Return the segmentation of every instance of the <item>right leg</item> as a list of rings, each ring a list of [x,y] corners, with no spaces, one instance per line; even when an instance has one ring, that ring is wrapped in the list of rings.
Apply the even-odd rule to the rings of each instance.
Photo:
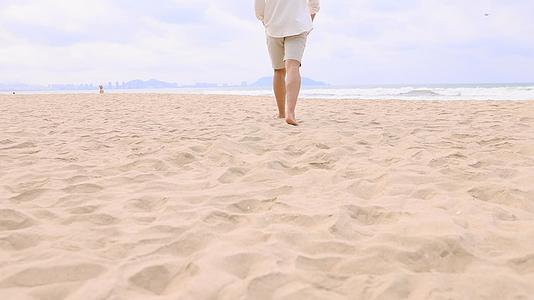
[[[279,118],[285,118],[286,90],[286,86],[285,79],[286,73],[284,61],[284,38],[278,38],[267,36],[267,44],[272,64],[274,70],[273,83],[273,89],[274,91],[278,109],[278,114]]]
[[[286,117],[285,111],[286,99],[286,83],[285,79],[286,75],[286,69],[275,69],[274,71],[273,84],[273,88],[278,108],[279,113],[278,117],[282,119]]]

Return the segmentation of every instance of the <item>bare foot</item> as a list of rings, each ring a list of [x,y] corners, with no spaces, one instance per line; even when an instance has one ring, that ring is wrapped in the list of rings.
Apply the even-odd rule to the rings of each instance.
[[[288,117],[286,119],[286,123],[290,125],[297,126],[299,125],[296,120],[294,116],[290,115],[288,115]]]
[[[278,117],[280,119],[284,119],[285,117],[285,115],[283,114],[279,114]]]

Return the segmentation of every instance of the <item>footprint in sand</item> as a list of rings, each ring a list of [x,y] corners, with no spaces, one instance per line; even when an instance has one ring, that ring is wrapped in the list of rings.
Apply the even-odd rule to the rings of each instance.
[[[0,148],[0,152],[1,150],[5,150],[20,149],[33,148],[37,147],[34,143],[28,142],[24,142],[13,146],[2,148]]]
[[[247,136],[245,137],[241,139],[240,138],[240,142],[258,142],[263,140],[263,138],[261,137],[249,136]]]
[[[96,225],[103,226],[112,225],[118,223],[120,220],[117,218],[107,214],[102,213],[98,214],[92,214],[76,215],[68,218],[62,222],[62,224],[67,225],[69,225],[75,223],[80,223],[87,222]]]
[[[160,234],[163,233],[166,235],[171,234],[169,235],[178,236],[187,231],[187,227],[180,227],[168,225],[154,225],[152,226],[147,228],[142,231],[142,233],[156,234]]]
[[[481,201],[498,204],[511,207],[520,208],[534,213],[534,206],[531,200],[534,196],[534,192],[528,192],[520,190],[497,185],[489,185],[485,186],[481,186],[470,189],[468,192],[473,198]]]
[[[163,246],[159,248],[152,253],[147,255],[160,254],[169,255],[181,257],[187,257],[203,249],[207,245],[208,241],[211,237],[206,235],[202,236],[198,236],[195,234],[190,234],[189,236],[185,236],[176,241]]]
[[[383,207],[377,206],[366,207],[351,205],[345,206],[345,208],[350,217],[355,220],[362,225],[372,225],[393,223],[398,221],[401,215],[407,213],[403,213],[389,210]]]
[[[432,188],[421,188],[423,189],[416,190],[411,196],[416,199],[427,200],[429,200],[435,197],[435,196],[439,194]]]
[[[271,161],[266,163],[268,168],[273,170],[282,171],[289,175],[297,175],[305,173],[309,169],[306,167],[301,168],[297,167],[291,167],[286,163],[282,161]]]
[[[395,299],[408,299],[413,296],[413,292],[416,288],[417,284],[413,279],[413,277],[408,277],[408,275],[401,275],[397,277],[385,282],[381,283],[379,288],[377,287],[371,287],[366,289],[371,290],[381,290],[377,294],[376,299],[380,300]],[[445,298],[437,297],[435,292],[431,294],[433,299],[459,299],[455,297]]]
[[[0,231],[8,231],[21,229],[29,227],[34,225],[34,221],[29,217],[15,210],[9,209],[0,209]]]
[[[183,167],[194,162],[195,160],[195,156],[192,154],[185,152],[184,153],[180,153],[172,157],[168,160],[172,165],[179,167]]]
[[[493,217],[498,220],[503,221],[514,221],[518,220],[518,217],[514,214],[501,208],[497,207],[493,210]]]
[[[65,181],[70,184],[78,184],[87,181],[91,180],[92,178],[88,176],[78,175],[74,176],[73,176],[64,180]]]
[[[123,172],[133,171],[133,170],[137,171],[151,173],[149,172],[158,171],[164,171],[168,168],[166,164],[162,160],[156,159],[141,159],[125,165],[118,167],[119,170]]]
[[[18,251],[30,248],[36,247],[40,243],[42,238],[38,235],[30,234],[18,233],[14,233],[7,236],[0,238],[0,249],[8,251]]]
[[[94,264],[87,264],[82,263],[74,265],[70,265],[46,267],[32,267],[19,272],[7,278],[0,283],[0,287],[32,287],[69,282],[77,282],[86,281],[94,278],[105,272],[106,268],[100,265]]]
[[[408,215],[408,213],[396,211],[392,211],[382,207],[377,206],[365,207],[352,205],[342,206],[341,208],[336,221],[329,229],[330,233],[338,237],[350,240],[357,240],[361,238],[373,235],[373,233],[368,231],[369,229],[373,230],[373,225],[391,224],[399,221],[400,217],[405,214]]]
[[[43,195],[50,190],[46,189],[33,189],[21,193],[18,195],[10,198],[10,200],[11,200],[17,203],[26,202],[32,201],[37,199]]]
[[[30,191],[34,190],[41,189],[45,186],[50,183],[50,178],[48,177],[38,176],[36,177],[28,175],[24,175],[26,176],[21,177],[22,182],[9,187],[5,187],[13,192],[21,193],[26,191]]]
[[[224,184],[227,184],[232,183],[236,181],[244,176],[248,173],[248,170],[241,168],[235,167],[231,167],[226,170],[218,179],[218,181]]]
[[[209,145],[196,145],[194,146],[190,146],[189,149],[191,149],[193,152],[201,154],[202,153],[204,153],[208,151],[210,147]]]
[[[329,272],[342,260],[342,258],[336,257],[311,258],[303,256],[298,256],[295,262],[295,268],[306,271]]]
[[[383,194],[385,185],[383,178],[383,176],[378,177],[380,178],[370,180],[366,179],[362,179],[348,186],[347,190],[354,195],[360,198],[367,200],[374,198]]]
[[[12,140],[8,139],[3,139],[5,140],[0,140],[0,145],[5,145],[14,143]]]
[[[272,198],[279,197],[283,195],[287,195],[292,193],[294,189],[292,186],[284,185],[286,186],[281,186],[277,188],[275,188],[261,192],[258,194],[260,195],[267,198]]]
[[[510,259],[507,264],[510,267],[520,274],[529,274],[534,273],[534,253],[532,253],[521,257]]]
[[[315,146],[316,147],[319,149],[325,150],[332,149],[329,146],[321,143],[316,143]]]
[[[143,289],[157,295],[161,295],[165,290],[172,280],[175,274],[171,271],[169,267],[164,265],[156,265],[152,266],[146,267],[129,278],[129,282],[133,285]]]
[[[247,299],[263,300],[264,299],[272,299],[276,291],[291,283],[293,279],[290,275],[283,273],[277,272],[273,272],[268,274],[257,277],[251,280],[247,288]]]
[[[268,259],[264,256],[256,253],[240,253],[225,257],[222,263],[220,263],[220,269],[225,272],[233,275],[243,280],[247,278],[251,274],[251,270],[257,265],[264,263]]]
[[[244,223],[248,218],[242,215],[231,214],[221,211],[213,211],[203,218],[203,222],[212,226],[213,230],[220,232],[226,232],[231,231],[238,227],[240,223]]]
[[[335,268],[335,271],[341,274],[347,274],[362,273],[380,275],[394,272],[400,265],[411,272],[420,273],[436,272],[443,273],[463,273],[476,258],[464,248],[459,241],[448,238],[439,238],[433,239],[419,238],[416,244],[418,245],[416,250],[405,250],[400,247],[381,245],[371,247],[365,250],[368,255],[345,261]]]
[[[101,206],[94,205],[90,205],[86,206],[83,206],[66,209],[68,213],[77,215],[80,214],[88,214],[93,213]]]
[[[317,169],[330,170],[334,168],[336,163],[338,159],[330,154],[326,153],[318,153],[307,160],[310,167]]]
[[[164,206],[168,201],[168,199],[164,197],[163,198],[159,197],[144,197],[142,198],[129,200],[124,206],[124,209],[131,212],[151,212],[155,210]]]
[[[458,240],[447,238],[440,238],[431,240],[423,239],[419,243],[419,249],[412,251],[401,251],[398,253],[390,253],[386,250],[390,254],[391,254],[408,269],[414,272],[421,273],[431,272],[454,273],[463,273],[468,266],[476,258],[464,248]]]
[[[246,214],[262,212],[271,210],[272,207],[276,205],[277,197],[261,201],[256,199],[251,199],[243,200],[233,204],[229,205],[228,208],[231,211],[239,213],[244,213]]]
[[[317,226],[325,222],[329,221],[332,215],[316,215],[294,214],[274,214],[269,217],[269,224],[283,224],[297,226],[308,227]]]
[[[356,247],[348,243],[331,240],[329,241],[325,241],[305,243],[299,245],[299,249],[304,253],[311,255],[354,255],[356,251]]]
[[[447,166],[452,165],[457,165],[461,162],[469,158],[468,157],[458,152],[452,154],[432,159],[428,164],[429,167],[434,168]]]
[[[103,190],[104,188],[99,185],[85,183],[87,184],[81,184],[69,186],[63,189],[65,192],[70,193],[95,193]]]

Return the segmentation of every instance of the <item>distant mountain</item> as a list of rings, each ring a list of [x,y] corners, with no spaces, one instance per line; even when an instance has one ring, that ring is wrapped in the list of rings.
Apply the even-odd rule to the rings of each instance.
[[[34,85],[22,84],[15,83],[17,84],[4,84],[0,83],[0,91],[6,92],[19,91],[28,91],[43,90],[47,88],[43,86]]]
[[[254,87],[267,87],[272,85],[273,77],[271,76],[266,76],[268,77],[263,77],[259,79],[255,82],[249,85],[249,86]],[[304,77],[302,77],[302,86],[325,86],[329,85],[325,83],[324,82],[316,81],[312,79]]]
[[[160,81],[155,79],[151,79],[146,81],[139,80],[135,80],[124,83],[118,87],[122,89],[158,89],[173,88],[177,88],[179,87],[177,83],[171,83]]]
[[[144,81],[142,80],[134,80],[120,83],[118,82],[102,84],[105,90],[110,90],[121,89],[125,90],[142,89],[163,89],[186,88],[206,88],[229,87],[268,87],[272,86],[272,76],[270,77],[263,77],[248,86],[245,81],[238,85],[234,85],[211,83],[206,83],[200,82],[193,85],[185,85],[181,86],[176,83],[171,83],[153,79]],[[67,91],[90,90],[98,90],[99,83],[65,84],[50,84],[46,86],[23,84],[4,84],[0,83],[0,91],[4,92],[19,91]],[[302,86],[317,87],[327,86],[329,84],[304,77],[302,79]]]

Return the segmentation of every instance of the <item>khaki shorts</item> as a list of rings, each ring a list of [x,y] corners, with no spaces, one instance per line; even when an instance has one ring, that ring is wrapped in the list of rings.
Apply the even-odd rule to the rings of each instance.
[[[267,44],[272,63],[273,69],[285,69],[285,60],[298,60],[301,64],[306,45],[307,39],[309,32],[304,32],[304,33],[297,35],[279,38],[273,37],[267,35]]]

